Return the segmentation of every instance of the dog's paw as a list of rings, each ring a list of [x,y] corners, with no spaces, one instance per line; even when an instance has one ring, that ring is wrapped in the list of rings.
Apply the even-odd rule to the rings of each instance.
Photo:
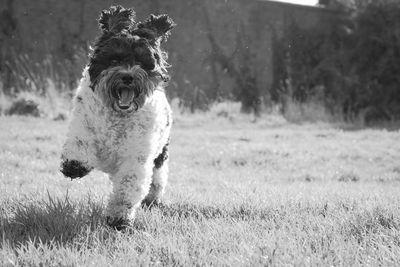
[[[115,217],[107,216],[106,219],[107,225],[112,228],[118,231],[122,231],[126,229],[130,224],[131,226],[131,221],[127,219],[119,217]]]
[[[150,199],[144,198],[146,199],[142,200],[141,205],[143,207],[150,209],[154,207],[162,207],[163,205],[160,199]]]
[[[93,168],[87,166],[86,164],[76,160],[70,160],[66,159],[68,160],[63,160],[61,164],[60,171],[67,177],[72,178],[70,179],[80,178],[88,174]]]

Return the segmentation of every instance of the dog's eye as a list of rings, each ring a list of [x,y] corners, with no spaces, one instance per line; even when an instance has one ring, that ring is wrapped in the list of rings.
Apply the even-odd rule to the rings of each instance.
[[[111,61],[111,65],[116,65],[120,63],[120,60],[118,59],[112,59]]]

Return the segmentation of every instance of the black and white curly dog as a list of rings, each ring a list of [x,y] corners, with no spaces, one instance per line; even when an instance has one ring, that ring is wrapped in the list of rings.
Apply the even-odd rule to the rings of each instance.
[[[144,22],[135,22],[135,12],[131,9],[126,9],[120,6],[114,6],[102,12],[99,21],[101,34],[96,41],[90,56],[90,60],[83,72],[83,76],[73,101],[73,111],[66,142],[63,147],[61,169],[64,175],[73,179],[85,176],[94,168],[109,174],[113,187],[107,210],[107,219],[110,226],[120,228],[133,221],[136,209],[143,203],[149,204],[158,202],[163,194],[167,182],[168,172],[168,144],[172,120],[170,107],[165,96],[164,87],[168,79],[167,68],[167,55],[160,47],[161,43],[166,40],[175,24],[167,15],[152,15]]]

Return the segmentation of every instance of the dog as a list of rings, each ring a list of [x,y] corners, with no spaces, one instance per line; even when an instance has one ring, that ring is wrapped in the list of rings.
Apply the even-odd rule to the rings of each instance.
[[[73,179],[85,176],[94,168],[109,174],[113,186],[106,212],[108,225],[120,230],[135,219],[135,210],[142,204],[158,204],[162,196],[168,179],[168,148],[172,118],[171,110],[165,94],[165,88],[169,78],[168,73],[167,53],[160,46],[169,37],[171,29],[176,25],[168,15],[151,15],[143,22],[135,22],[135,13],[133,9],[126,9],[121,6],[113,6],[101,12],[99,23],[101,32],[89,54],[89,64],[85,67],[79,86],[73,99],[73,109],[66,140],[61,153],[61,172],[67,177]]]

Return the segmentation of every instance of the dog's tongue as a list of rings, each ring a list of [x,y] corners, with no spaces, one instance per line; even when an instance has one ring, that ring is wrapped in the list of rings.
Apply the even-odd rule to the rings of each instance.
[[[122,106],[129,106],[131,102],[131,94],[129,89],[120,89],[119,92],[119,104]]]

